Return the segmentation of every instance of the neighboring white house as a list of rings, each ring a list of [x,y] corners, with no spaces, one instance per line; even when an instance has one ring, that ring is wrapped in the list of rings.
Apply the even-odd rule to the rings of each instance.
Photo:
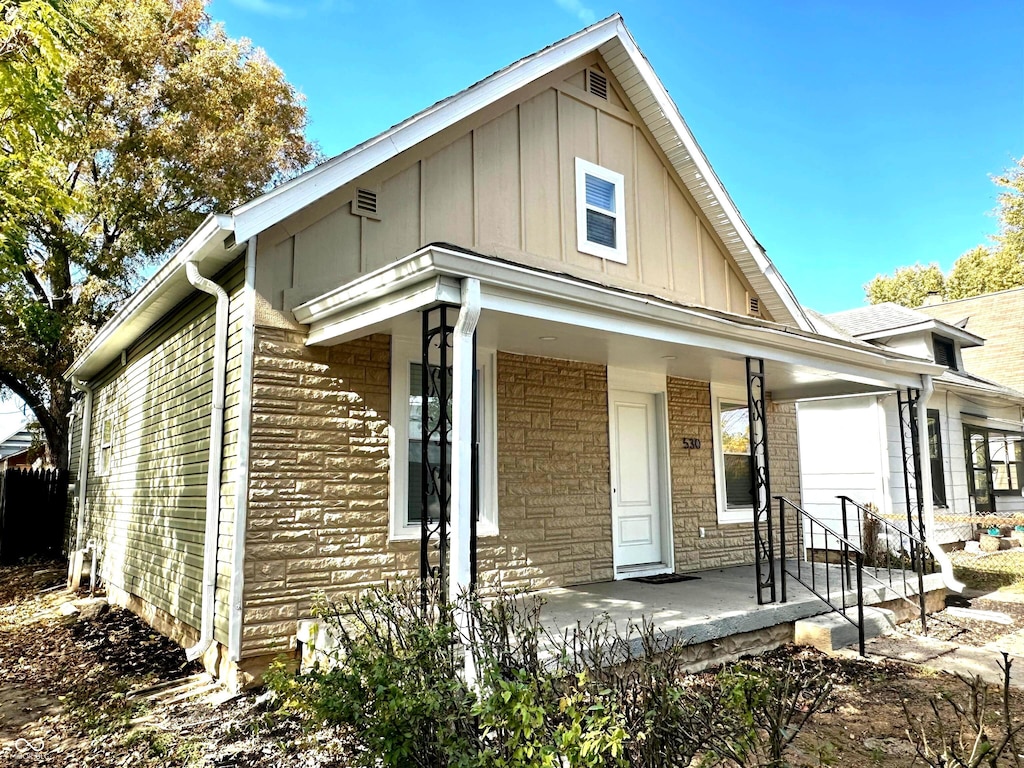
[[[946,544],[971,538],[979,516],[1003,518],[1004,522],[1024,521],[1022,419],[1023,394],[964,371],[961,349],[983,345],[984,339],[961,328],[895,304],[887,303],[816,317],[816,325],[829,324],[831,331],[875,346],[934,361],[948,369],[934,380],[934,390],[927,402],[927,449],[920,454],[929,459],[932,498],[935,510],[934,541]],[[804,401],[797,405],[802,493],[805,509],[841,531],[841,508],[836,496],[845,495],[862,504],[874,504],[883,514],[907,526],[907,502],[898,392]]]

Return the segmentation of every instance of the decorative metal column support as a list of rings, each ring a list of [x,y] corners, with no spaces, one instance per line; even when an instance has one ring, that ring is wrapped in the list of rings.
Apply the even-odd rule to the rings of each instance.
[[[476,374],[476,317],[456,305],[440,305],[422,312],[421,440],[420,559],[421,596],[423,610],[429,606],[428,580],[437,579],[440,600],[448,601],[450,590],[476,587],[476,565],[477,523],[479,512],[478,390],[479,383]],[[455,531],[455,545],[468,543],[468,563],[465,550],[452,551],[452,526],[458,522],[458,514],[453,516],[453,493],[459,492],[453,470],[465,472],[467,462],[469,471],[468,504],[462,508],[468,512],[468,530]],[[470,386],[462,390],[471,401],[470,424],[465,434],[470,444],[462,459],[455,457],[460,445],[453,446],[454,430],[460,427],[454,413],[456,392],[470,382]],[[469,363],[463,383],[459,386],[454,378],[459,357],[454,350],[458,343],[463,362]],[[464,313],[468,327],[459,323]],[[467,489],[464,485],[461,498],[465,498]],[[454,466],[463,461],[461,471]]]
[[[750,458],[752,485],[751,491],[754,517],[755,568],[756,572],[758,604],[776,602],[775,559],[770,492],[770,480],[764,363],[762,359],[746,358],[746,377],[748,401]]]
[[[421,410],[421,508],[420,569],[422,605],[425,611],[428,604],[428,579],[438,580],[439,598],[443,601],[447,600],[450,493],[450,469],[452,394],[451,380],[452,358],[452,337],[459,307],[450,305],[441,305],[422,311]]]
[[[925,535],[925,529],[923,515],[924,499],[921,472],[921,440],[917,414],[917,405],[920,394],[918,389],[908,389],[897,392],[899,421],[908,531],[923,539]]]

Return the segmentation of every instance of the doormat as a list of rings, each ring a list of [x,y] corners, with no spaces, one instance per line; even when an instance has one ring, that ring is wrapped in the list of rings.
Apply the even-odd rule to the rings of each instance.
[[[632,578],[627,580],[647,584],[655,584],[655,585],[676,583],[701,579],[697,576],[681,574],[669,573],[650,576]]]

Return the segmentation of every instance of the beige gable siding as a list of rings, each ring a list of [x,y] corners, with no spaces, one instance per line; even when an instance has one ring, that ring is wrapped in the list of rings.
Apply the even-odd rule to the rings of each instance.
[[[95,389],[89,464],[86,536],[99,542],[103,578],[114,586],[135,595],[184,624],[196,628],[200,623],[206,485],[209,447],[215,303],[213,297],[197,293],[169,313],[128,350],[126,365],[116,362],[93,382]],[[226,643],[233,503],[232,474],[237,456],[243,278],[241,260],[216,278],[229,293],[231,304],[221,524],[218,548],[224,563],[218,572],[216,639]],[[104,425],[109,419],[112,437],[107,470],[103,471]]]
[[[524,90],[515,102],[473,117],[394,159],[260,236],[257,285],[271,309],[286,312],[304,301],[432,243],[448,243],[539,268],[564,272],[613,286],[745,314],[748,285],[635,113],[624,107],[619,88],[609,74],[610,100],[604,101],[584,90],[583,65],[600,63],[595,55]],[[577,248],[575,169],[576,157],[624,175],[627,264],[620,264],[584,253]],[[377,192],[380,220],[352,215],[349,201],[358,186]]]

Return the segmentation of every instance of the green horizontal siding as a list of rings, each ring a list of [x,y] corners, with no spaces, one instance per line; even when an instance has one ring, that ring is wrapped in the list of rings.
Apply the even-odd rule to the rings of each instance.
[[[215,299],[198,291],[161,319],[128,350],[126,364],[114,363],[96,379],[89,466],[87,534],[100,542],[104,575],[113,584],[136,595],[195,629],[200,626],[208,457],[210,438],[215,320]],[[223,484],[218,542],[217,615],[217,639],[226,643],[233,526],[233,474],[237,452],[238,396],[226,402]],[[242,258],[216,278],[231,297],[226,392],[237,393],[240,389],[243,288],[243,262]],[[110,419],[114,431],[109,471],[99,474],[104,420]]]

